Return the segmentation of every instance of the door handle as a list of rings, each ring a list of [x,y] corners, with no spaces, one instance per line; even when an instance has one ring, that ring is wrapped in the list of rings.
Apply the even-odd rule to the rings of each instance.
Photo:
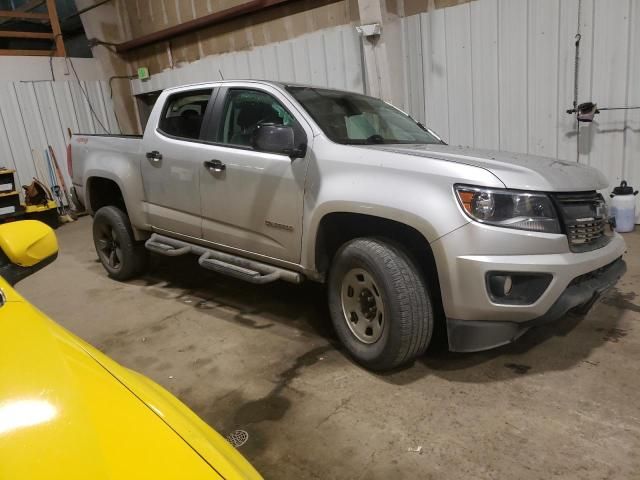
[[[159,151],[155,150],[154,151],[148,152],[146,154],[146,158],[155,162],[162,160],[162,155]]]
[[[215,160],[204,161],[204,166],[211,172],[219,173],[224,171],[226,170],[226,166],[222,161],[218,160],[213,159]]]

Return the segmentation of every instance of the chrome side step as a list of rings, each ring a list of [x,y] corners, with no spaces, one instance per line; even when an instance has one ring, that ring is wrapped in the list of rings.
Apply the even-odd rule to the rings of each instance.
[[[300,273],[272,266],[267,264],[211,249],[154,233],[145,243],[145,247],[152,252],[167,256],[178,256],[191,253],[199,256],[198,262],[201,267],[255,284],[263,284],[272,282],[280,279],[293,283],[301,283],[304,278]]]

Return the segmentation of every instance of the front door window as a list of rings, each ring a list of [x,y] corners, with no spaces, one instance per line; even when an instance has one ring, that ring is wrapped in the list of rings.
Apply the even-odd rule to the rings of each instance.
[[[295,120],[283,106],[269,94],[255,90],[234,89],[229,91],[225,104],[218,139],[220,143],[244,147],[252,147],[252,136],[258,125],[264,124],[291,125],[295,130],[299,130]]]

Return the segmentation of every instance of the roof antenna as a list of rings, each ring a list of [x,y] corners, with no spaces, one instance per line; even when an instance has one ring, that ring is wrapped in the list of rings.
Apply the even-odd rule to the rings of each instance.
[[[219,71],[220,76],[223,81],[224,79],[224,77],[222,72],[219,68],[218,72]]]

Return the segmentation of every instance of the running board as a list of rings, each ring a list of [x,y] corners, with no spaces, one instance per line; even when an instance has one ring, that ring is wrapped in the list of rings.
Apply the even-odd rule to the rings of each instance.
[[[152,252],[167,256],[178,256],[188,254],[194,254],[199,255],[198,263],[202,267],[223,274],[255,284],[264,284],[278,280],[282,280],[297,284],[302,282],[304,278],[300,273],[272,266],[267,264],[211,249],[154,233],[145,243],[145,247]]]

